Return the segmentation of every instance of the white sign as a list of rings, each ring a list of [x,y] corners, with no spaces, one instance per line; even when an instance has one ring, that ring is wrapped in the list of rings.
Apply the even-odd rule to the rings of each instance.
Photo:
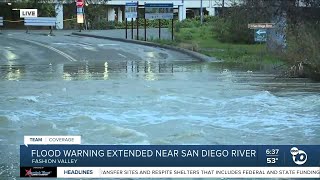
[[[145,6],[145,19],[173,19],[173,5],[172,3],[170,4],[150,3],[146,3]]]
[[[82,14],[77,14],[77,23],[82,24],[84,23],[84,15]]]
[[[20,18],[33,17],[38,17],[37,10],[38,9],[20,9]]]
[[[251,29],[269,29],[274,28],[275,24],[273,23],[250,23],[252,24],[248,24],[248,28]]]
[[[136,2],[132,2],[130,3],[126,3],[125,10],[125,17],[128,18],[137,18],[138,14],[137,9],[138,11],[138,3]]]

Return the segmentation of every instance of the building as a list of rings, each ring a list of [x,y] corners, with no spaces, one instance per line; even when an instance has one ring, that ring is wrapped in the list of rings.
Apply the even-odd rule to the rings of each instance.
[[[180,21],[188,17],[192,18],[192,17],[200,15],[200,8],[202,4],[204,14],[213,16],[217,14],[217,10],[222,7],[228,7],[240,0],[139,0],[138,2],[141,7],[146,3],[174,3],[174,12]],[[96,4],[100,4],[107,7],[106,16],[107,21],[116,21],[121,22],[125,20],[124,9],[125,11],[125,6],[126,2],[133,2],[130,0],[85,0],[85,5]],[[44,3],[54,3],[57,17],[57,29],[63,29],[63,18],[64,20],[63,11],[63,5],[73,3],[76,1],[74,0],[43,0]],[[0,2],[7,3],[14,2],[18,2],[21,0],[12,1],[14,0],[0,0]]]
[[[174,3],[174,12],[180,21],[187,18],[190,18],[201,15],[200,14],[201,5],[203,8],[204,15],[214,16],[218,14],[222,7],[230,7],[243,1],[244,0],[139,0],[139,6],[143,7],[145,3]],[[132,2],[137,0],[130,1],[132,0],[85,0],[85,5],[96,4],[100,4],[107,7],[105,16],[108,21],[116,21],[121,22],[125,20],[125,16],[124,11],[126,2]],[[45,3],[54,3],[56,7],[57,23],[57,29],[63,29],[63,18],[64,20],[63,11],[63,4],[68,4],[73,3],[77,0],[41,0]],[[18,2],[23,0],[0,0],[0,2],[8,3],[13,2]],[[304,5],[299,1],[303,0],[297,0],[297,2],[300,2],[298,6],[302,6]]]

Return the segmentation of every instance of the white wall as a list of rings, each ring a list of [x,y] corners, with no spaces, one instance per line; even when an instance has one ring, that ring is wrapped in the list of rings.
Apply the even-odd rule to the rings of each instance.
[[[55,5],[56,19],[56,29],[63,29],[63,22],[64,24],[63,20],[64,16],[63,18],[63,4],[57,4]]]
[[[151,0],[139,0],[139,5],[143,5],[146,3],[174,3],[174,8],[180,9],[179,10],[179,14],[178,12],[180,22],[182,19],[186,19],[186,9],[191,8],[200,8],[201,6],[201,1],[199,0],[163,0],[159,1]],[[209,15],[216,15],[215,9],[213,8],[218,7],[222,7],[223,1],[223,0],[202,0],[202,7],[209,11]],[[122,6],[126,4],[126,2],[133,2],[129,0],[109,0],[111,1],[106,1],[106,5],[118,6]],[[235,3],[239,3],[239,0],[224,0],[224,8],[225,7],[229,7]],[[92,0],[91,2],[99,3],[102,0]],[[112,14],[109,13],[109,20],[112,20]]]

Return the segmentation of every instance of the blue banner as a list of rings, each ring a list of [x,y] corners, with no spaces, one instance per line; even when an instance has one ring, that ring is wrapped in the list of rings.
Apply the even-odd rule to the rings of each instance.
[[[138,6],[138,3],[136,2],[129,2],[124,5],[126,6],[133,6],[134,7]]]
[[[146,7],[161,8],[173,8],[173,3],[165,3],[167,4],[163,3],[145,3],[144,7],[145,6]]]
[[[40,166],[47,167],[271,167],[295,167],[299,166],[306,167],[320,167],[320,145],[299,145],[295,146],[291,145],[28,145],[30,146],[20,145],[20,167],[36,167]]]

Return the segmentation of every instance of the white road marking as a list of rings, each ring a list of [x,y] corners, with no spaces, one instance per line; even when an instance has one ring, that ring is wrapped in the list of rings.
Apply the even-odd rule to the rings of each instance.
[[[66,43],[53,43],[51,44],[60,45],[66,45]]]
[[[97,51],[94,47],[86,45],[80,45],[82,48],[93,51]]]
[[[65,45],[72,46],[81,47],[87,50],[93,51],[97,51],[94,47],[83,43],[65,43],[59,42],[57,43],[53,43],[51,44],[58,45]]]
[[[37,45],[38,45],[49,49],[56,52],[57,53],[63,56],[67,59],[71,61],[78,61],[69,55],[53,47],[37,42],[30,40],[24,39],[20,39]]]
[[[12,51],[4,49],[3,52],[4,50],[4,55],[6,58],[6,59],[10,60],[8,61],[14,60],[19,58],[19,56],[12,52]]]
[[[118,46],[120,44],[98,44],[99,47],[108,46]]]
[[[120,53],[117,54],[121,56],[123,56],[121,57],[128,58],[126,56]]]
[[[93,46],[93,44],[85,42],[81,42],[80,44],[88,45],[89,46]]]

